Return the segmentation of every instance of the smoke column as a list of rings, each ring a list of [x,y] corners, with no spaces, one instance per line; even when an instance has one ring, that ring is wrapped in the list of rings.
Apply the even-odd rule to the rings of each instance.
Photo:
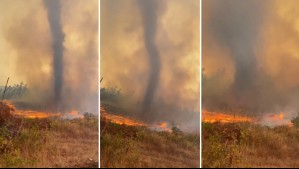
[[[156,0],[139,0],[139,2],[142,18],[144,33],[145,42],[145,46],[147,51],[150,64],[150,75],[143,103],[143,112],[142,110],[143,115],[147,114],[150,111],[154,96],[159,83],[160,67],[160,55],[155,43],[155,39],[157,24],[157,9],[158,5]]]
[[[61,102],[61,94],[63,83],[63,52],[64,48],[63,46],[64,38],[64,34],[62,30],[61,21],[61,11],[60,0],[44,0],[44,3],[48,13],[48,19],[50,27],[53,44],[53,67],[54,87],[54,101],[56,108],[59,107],[59,103]]]

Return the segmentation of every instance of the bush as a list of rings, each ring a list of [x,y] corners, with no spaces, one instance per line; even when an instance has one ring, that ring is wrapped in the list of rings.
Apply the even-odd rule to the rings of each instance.
[[[299,128],[299,116],[294,118],[291,120],[291,121],[294,126]]]
[[[184,132],[180,131],[182,130],[177,127],[175,125],[172,129],[173,134],[178,135],[182,134]]]
[[[100,96],[102,101],[107,101],[116,102],[120,99],[121,91],[121,90],[115,87],[113,88],[101,88],[100,91]]]

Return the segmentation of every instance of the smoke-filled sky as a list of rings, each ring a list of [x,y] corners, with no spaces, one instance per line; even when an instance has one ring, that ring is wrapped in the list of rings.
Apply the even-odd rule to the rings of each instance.
[[[8,76],[10,79],[10,85],[22,82],[26,83],[31,91],[29,95],[23,100],[41,104],[52,102],[55,97],[54,89],[61,88],[61,104],[68,109],[75,109],[81,111],[86,111],[97,112],[98,74],[98,0],[62,0],[52,6],[54,1],[47,2],[42,0],[29,0],[25,1],[19,0],[0,0],[0,85],[4,85]],[[61,60],[54,60],[58,47],[60,50]],[[55,39],[61,34],[61,39]],[[61,86],[55,88],[55,84]],[[57,83],[55,79],[61,83]],[[57,71],[60,77],[58,78]],[[56,23],[58,25],[53,27]],[[60,66],[56,65],[63,64]]]
[[[151,107],[158,107],[158,103],[178,108],[183,108],[199,111],[199,20],[199,0],[173,0],[169,1],[165,0],[101,0],[101,76],[104,77],[101,87],[118,87],[122,93],[127,94],[142,106],[139,113],[152,113]],[[159,112],[159,108],[154,110]]]
[[[203,32],[203,72],[204,76],[203,85],[203,104],[204,108],[221,110],[226,109],[238,109],[252,113],[259,113],[289,110],[298,112],[299,108],[297,102],[299,98],[299,81],[298,77],[299,69],[299,12],[297,9],[299,1],[295,0],[248,0],[244,1],[236,0],[203,0],[203,16],[202,20]]]

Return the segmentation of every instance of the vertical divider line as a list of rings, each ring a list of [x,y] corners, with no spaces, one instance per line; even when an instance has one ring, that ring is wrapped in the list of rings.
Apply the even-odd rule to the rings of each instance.
[[[200,168],[202,168],[202,0],[198,0],[200,1],[199,7],[200,5],[199,14],[200,23],[199,27],[200,31],[199,36],[199,48],[200,62],[200,66],[199,70],[200,74],[200,88],[199,92],[200,96],[199,95],[200,100],[199,98],[200,104],[200,112],[199,110],[200,114]]]
[[[100,164],[101,159],[100,150],[100,141],[101,143],[100,137],[101,129],[100,125],[101,121],[100,122],[101,116],[101,111],[100,113],[101,108],[100,105],[101,107],[100,91],[101,87],[100,80],[101,73],[100,64],[101,57],[100,42],[101,29],[100,24],[100,11],[101,1],[99,0],[98,3],[98,105],[98,137],[98,164],[99,168],[101,168],[101,162]]]

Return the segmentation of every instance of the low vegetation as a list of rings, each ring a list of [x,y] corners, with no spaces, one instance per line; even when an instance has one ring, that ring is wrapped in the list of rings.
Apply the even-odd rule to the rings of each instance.
[[[160,132],[152,131],[144,127],[129,126],[112,123],[101,117],[101,167],[108,168],[124,167],[128,168],[143,167],[147,168],[150,167],[156,168],[173,167],[177,168],[180,167],[199,167],[199,135],[186,134],[182,132],[177,128],[173,128],[174,133],[166,132]]]
[[[246,123],[223,124],[219,123],[203,123],[202,133],[203,144],[203,148],[202,152],[203,156],[203,167],[208,168],[214,168],[223,167],[227,168],[234,167],[283,167],[288,167],[295,168],[299,167],[298,155],[299,149],[299,128],[297,127],[280,126],[273,128]],[[298,118],[293,119],[294,126],[296,126]]]

